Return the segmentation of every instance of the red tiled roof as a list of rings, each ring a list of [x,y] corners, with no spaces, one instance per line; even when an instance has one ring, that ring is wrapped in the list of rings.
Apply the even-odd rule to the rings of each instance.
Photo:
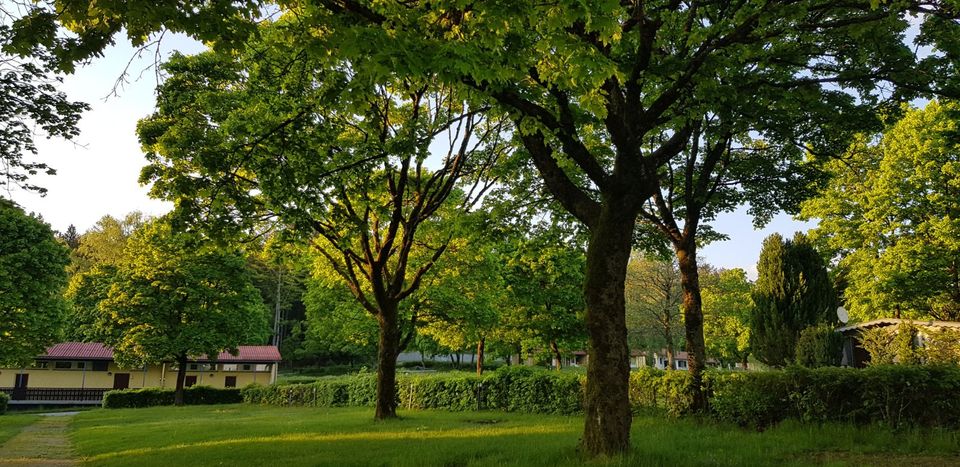
[[[99,343],[90,343],[69,342],[57,344],[48,348],[45,354],[37,358],[46,360],[63,359],[106,360],[113,360],[113,352],[111,348]],[[225,351],[219,354],[217,361],[228,362],[276,362],[282,359],[276,346],[238,346],[238,354],[234,356]],[[213,361],[205,356],[192,361],[208,362]]]
[[[46,359],[76,359],[99,360],[113,360],[113,354],[112,349],[100,343],[91,343],[68,342],[57,344],[48,348],[45,354],[37,358]]]
[[[222,362],[276,362],[282,360],[277,346],[238,346],[238,354],[235,356],[227,352],[222,352],[217,356],[217,361]],[[212,361],[205,356],[196,360],[201,362]]]

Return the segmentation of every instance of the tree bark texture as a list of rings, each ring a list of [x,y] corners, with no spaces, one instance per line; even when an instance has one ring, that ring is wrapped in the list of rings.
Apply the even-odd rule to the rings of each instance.
[[[184,387],[187,368],[187,357],[185,353],[178,358],[178,369],[176,381],[174,401],[174,406],[184,406]]]
[[[628,451],[631,420],[628,385],[629,381],[629,352],[625,312],[625,280],[636,216],[612,203],[604,203],[599,219],[592,230],[587,255],[585,294],[587,308],[585,320],[589,335],[589,357],[585,402],[585,426],[581,447],[591,456],[614,455]]]
[[[706,363],[705,343],[703,329],[703,316],[698,264],[696,256],[696,245],[692,240],[676,249],[681,277],[681,287],[683,291],[683,297],[682,308],[684,316],[686,347],[688,357],[687,364],[692,380],[690,389],[693,402],[691,409],[695,412],[701,412],[706,410],[707,401],[703,391],[703,373]]]
[[[385,309],[378,315],[379,335],[377,377],[377,389],[375,415],[375,420],[383,420],[397,417],[396,362],[400,347],[401,337],[396,309]]]
[[[555,340],[550,342],[550,347],[556,361],[555,369],[559,371],[562,369],[562,356],[556,341]]]

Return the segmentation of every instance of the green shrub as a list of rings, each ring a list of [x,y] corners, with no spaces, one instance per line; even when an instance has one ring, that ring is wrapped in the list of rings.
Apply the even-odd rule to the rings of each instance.
[[[687,371],[667,371],[649,368],[642,368],[631,373],[630,380],[630,397],[631,405],[635,410],[642,409],[654,409],[666,411],[669,415],[676,417],[690,413],[693,401],[689,389],[692,379]]]
[[[7,393],[0,392],[0,415],[4,414],[6,412],[8,404],[10,397]]]
[[[816,326],[811,326],[801,331],[796,347],[796,363],[804,367],[813,368],[832,366],[840,366],[842,355],[843,338],[841,334],[835,331],[833,327],[827,324],[821,324]]]
[[[583,375],[556,372],[526,367],[505,367],[480,377],[468,373],[398,374],[398,401],[401,407],[409,409],[435,408],[458,411],[492,409],[523,412],[569,414],[581,411],[583,398]],[[374,374],[362,373],[358,375],[320,378],[315,383],[262,386],[250,386],[243,389],[242,396],[247,403],[274,405],[337,406],[375,406],[376,379]]]
[[[793,418],[808,422],[838,421],[865,424],[878,423],[890,426],[960,427],[960,368],[949,366],[884,365],[871,367],[861,370],[849,368],[826,368],[810,369],[795,367],[780,371],[716,374],[711,377],[709,400],[713,415],[721,420],[761,429],[787,418]]]
[[[137,408],[169,405],[173,405],[175,397],[174,390],[166,388],[146,388],[142,389],[129,389],[108,391],[104,395],[102,403],[103,408]],[[227,404],[243,402],[241,390],[236,388],[214,388],[206,386],[194,386],[184,389],[184,405],[200,405]]]
[[[711,385],[712,394],[708,394],[711,411],[720,420],[736,423],[741,426],[762,429],[783,420],[789,413],[789,393],[787,381],[782,371],[749,373],[741,372],[718,375],[712,378]]]
[[[867,424],[881,423],[893,426],[960,427],[960,368],[953,366],[897,366],[873,366],[863,370],[833,367],[815,368],[791,367],[784,370],[757,372],[708,371],[703,379],[711,416],[719,420],[757,429],[763,429],[788,418],[817,423],[837,421]],[[465,373],[398,375],[398,404],[404,409],[442,409],[460,411],[492,409],[518,412],[568,414],[582,412],[585,378],[580,374],[550,371],[528,367],[504,367],[480,377]],[[362,373],[354,376],[324,377],[311,384],[248,386],[242,390],[243,401],[256,404],[330,407],[339,406],[373,406],[377,387],[374,374]],[[642,369],[630,375],[630,403],[634,410],[652,409],[674,416],[689,415],[692,401],[689,389],[691,378],[688,372]]]

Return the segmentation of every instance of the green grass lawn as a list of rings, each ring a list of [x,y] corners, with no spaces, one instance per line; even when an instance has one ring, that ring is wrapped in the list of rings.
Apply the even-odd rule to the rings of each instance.
[[[29,414],[13,414],[9,412],[8,413],[0,416],[0,446],[21,431],[25,427],[33,423],[39,418],[37,415]]]
[[[526,415],[492,412],[405,411],[400,421],[372,422],[372,408],[285,408],[233,405],[89,411],[74,418],[72,435],[76,451],[88,465],[274,465],[288,467],[303,465],[398,465],[419,466],[514,465],[549,466],[582,465],[575,447],[583,424],[580,417]],[[920,431],[895,432],[877,427],[859,428],[841,425],[816,426],[787,423],[759,434],[731,426],[685,420],[668,420],[652,416],[637,416],[633,426],[633,451],[628,458],[611,460],[613,465],[887,465],[910,466],[959,465],[960,432]]]

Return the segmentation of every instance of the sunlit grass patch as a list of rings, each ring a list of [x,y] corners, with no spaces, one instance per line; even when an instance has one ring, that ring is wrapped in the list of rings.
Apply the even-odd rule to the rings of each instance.
[[[162,407],[88,412],[75,416],[73,437],[77,451],[88,465],[276,465],[286,467],[313,465],[475,466],[498,465],[565,466],[585,463],[575,448],[584,423],[581,417],[532,415],[496,412],[405,411],[401,419],[382,422],[372,421],[372,408],[289,408],[237,405],[223,406]],[[893,432],[885,428],[785,423],[762,433],[711,422],[666,419],[655,415],[641,415],[634,419],[632,438],[634,449],[628,457],[588,462],[597,465],[862,465],[897,459],[899,465],[924,465],[960,463],[956,448],[960,443],[957,431],[917,431]]]
[[[25,427],[35,422],[40,417],[34,414],[15,414],[7,413],[7,414],[0,416],[0,445],[1,445],[21,431]]]

